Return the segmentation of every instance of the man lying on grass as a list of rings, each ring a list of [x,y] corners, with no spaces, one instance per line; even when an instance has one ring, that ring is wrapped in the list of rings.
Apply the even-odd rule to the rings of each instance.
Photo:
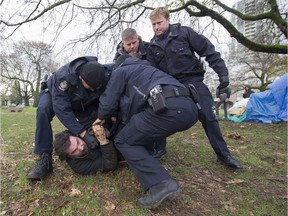
[[[99,145],[94,148],[89,148],[85,142],[80,138],[74,135],[67,130],[59,133],[55,135],[55,139],[53,143],[55,152],[59,157],[61,161],[65,160],[74,172],[85,175],[91,174],[95,174],[97,172],[107,172],[116,169],[118,161],[117,156],[117,152],[112,141],[107,138],[107,133],[103,126],[97,125],[93,125],[91,131],[97,139],[99,141]]]

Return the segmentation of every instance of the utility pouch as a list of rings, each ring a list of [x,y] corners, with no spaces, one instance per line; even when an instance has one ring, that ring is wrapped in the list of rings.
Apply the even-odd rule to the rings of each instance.
[[[162,93],[162,90],[161,85],[158,85],[156,86],[150,90],[150,96],[148,100],[149,104],[153,109],[153,110],[156,114],[160,114],[164,112],[168,109],[165,98]]]
[[[190,84],[188,85],[191,96],[191,97],[195,103],[199,111],[200,109],[201,111],[201,107],[199,103],[199,96],[195,87],[193,84]]]

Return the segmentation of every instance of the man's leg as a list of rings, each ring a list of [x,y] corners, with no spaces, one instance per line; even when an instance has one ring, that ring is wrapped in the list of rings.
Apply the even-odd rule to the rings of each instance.
[[[147,125],[144,125],[138,118],[134,119],[132,118],[128,124],[119,132],[115,139],[115,146],[121,153],[124,157],[130,168],[136,176],[139,181],[147,193],[144,197],[138,199],[138,206],[145,208],[153,208],[158,206],[165,200],[180,193],[180,188],[177,182],[173,180],[167,171],[160,163],[157,159],[152,156],[148,149],[154,146],[153,138],[149,137],[149,135],[143,133],[137,129],[135,125],[140,123],[141,127],[145,127],[145,131],[147,131]],[[151,133],[153,130],[151,127]]]
[[[215,108],[216,110],[216,117],[218,121],[219,119],[219,108],[221,104],[221,100],[219,103],[218,101]]]
[[[48,174],[53,172],[52,161],[53,144],[52,146],[53,136],[51,122],[54,116],[54,112],[52,106],[52,102],[50,93],[40,93],[39,98],[37,111],[36,118],[36,125],[35,140],[34,153],[39,155],[40,159],[35,167],[28,173],[27,178],[33,180],[40,180],[45,178]]]
[[[211,145],[217,156],[220,161],[227,166],[236,169],[243,169],[242,165],[232,157],[225,141],[222,135],[220,127],[215,115],[212,110],[213,102],[212,96],[207,86],[202,82],[201,77],[196,77],[198,78],[193,78],[187,81],[183,84],[189,85],[187,84],[191,83],[194,85],[198,93],[200,100],[199,102],[202,109],[199,113],[199,121],[201,122],[207,136]]]
[[[224,102],[223,104],[224,114],[225,119],[227,120],[228,116],[227,111],[228,102]]]
[[[169,108],[164,114],[155,114],[151,108],[148,108],[144,111],[133,116],[128,123],[119,133],[114,140],[116,148],[121,152],[129,166],[145,190],[148,190],[147,196],[139,199],[138,203],[141,207],[150,208],[156,207],[166,199],[179,193],[180,192],[180,188],[176,181],[173,180],[165,168],[161,165],[159,161],[150,154],[148,149],[154,146],[154,140],[160,140],[179,131],[186,130],[196,123],[198,118],[196,105],[191,103],[191,99],[183,98],[175,100],[171,98],[166,101]],[[191,118],[187,118],[187,116],[191,116]]]

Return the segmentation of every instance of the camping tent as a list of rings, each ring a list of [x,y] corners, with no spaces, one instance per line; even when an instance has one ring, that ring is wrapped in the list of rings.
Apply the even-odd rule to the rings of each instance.
[[[274,123],[282,121],[287,121],[287,104],[288,82],[288,73],[287,73],[269,85],[269,89],[267,91],[256,93],[251,94],[250,97],[237,102],[228,110],[228,120],[235,122],[239,122],[246,121],[251,122]]]
[[[246,117],[244,121],[248,121],[268,123],[274,123],[282,121],[287,121],[287,100],[288,82],[287,80],[288,76],[288,72],[286,74],[279,78],[269,85],[269,89],[263,92],[255,93],[251,95],[248,102],[246,106]]]

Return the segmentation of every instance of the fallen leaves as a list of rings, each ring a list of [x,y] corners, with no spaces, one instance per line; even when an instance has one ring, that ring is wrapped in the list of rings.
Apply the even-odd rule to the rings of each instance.
[[[109,201],[106,201],[105,209],[108,210],[114,210],[116,207],[117,206],[113,203]]]
[[[234,179],[236,180],[231,180],[224,183],[228,184],[240,184],[244,182],[244,180],[240,179]]]
[[[82,194],[80,190],[76,188],[72,188],[70,192],[69,197],[78,197]]]
[[[229,138],[237,140],[242,138],[242,137],[239,133],[235,132],[231,132],[233,133],[227,134],[227,138],[228,136]]]

